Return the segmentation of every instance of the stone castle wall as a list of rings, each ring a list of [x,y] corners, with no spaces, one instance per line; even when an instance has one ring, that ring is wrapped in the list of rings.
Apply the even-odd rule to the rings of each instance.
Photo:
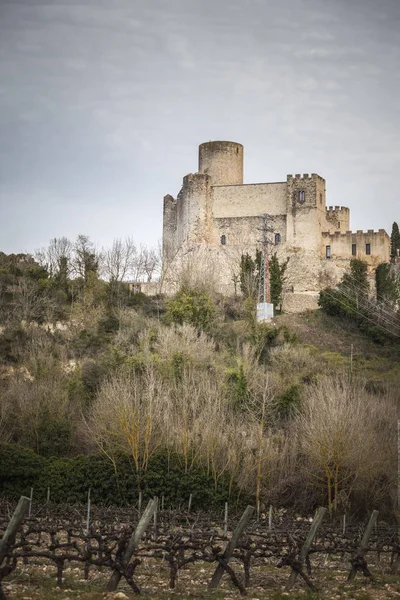
[[[376,266],[381,263],[390,261],[390,238],[386,231],[382,229],[378,231],[370,230],[366,232],[359,230],[355,232],[348,231],[345,233],[336,232],[333,234],[326,232],[322,232],[323,248],[321,258],[327,258],[327,247],[329,250],[330,260],[337,261],[349,261],[353,258],[357,258],[366,262],[371,266]]]
[[[372,267],[380,263],[389,261],[390,243],[389,237],[384,230],[353,233],[349,231],[350,223],[350,210],[341,206],[326,206],[326,181],[317,174],[288,175],[285,182],[253,184],[243,184],[243,146],[234,142],[208,142],[199,147],[199,172],[184,177],[182,187],[176,199],[168,194],[164,199],[163,243],[165,262],[168,258],[171,281],[170,291],[175,291],[180,277],[199,276],[215,281],[215,286],[224,293],[232,293],[234,289],[233,281],[237,280],[241,255],[247,252],[253,256],[260,246],[262,215],[267,213],[271,216],[270,251],[276,254],[281,262],[288,259],[284,311],[293,312],[317,307],[318,291],[328,285],[336,285],[354,257],[365,259]],[[370,253],[366,254],[367,244]]]

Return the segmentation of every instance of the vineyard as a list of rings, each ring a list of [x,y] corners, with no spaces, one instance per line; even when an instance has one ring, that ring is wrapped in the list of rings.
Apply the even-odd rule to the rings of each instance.
[[[131,592],[155,595],[162,575],[163,587],[175,590],[182,578],[186,580],[189,573],[205,591],[215,589],[221,584],[244,596],[254,585],[266,590],[285,588],[287,592],[296,584],[313,592],[325,585],[327,572],[338,572],[343,582],[353,580],[358,572],[362,586],[367,581],[374,581],[374,571],[396,574],[399,565],[400,547],[395,525],[378,521],[378,512],[374,511],[366,524],[331,523],[325,509],[319,507],[314,518],[300,518],[282,511],[256,516],[251,506],[241,515],[219,514],[191,513],[187,510],[160,510],[156,499],[151,500],[141,515],[135,507],[123,508],[74,505],[29,505],[29,499],[21,499],[17,508],[4,501],[0,504],[0,526],[3,537],[0,548],[0,598],[17,597],[8,595],[7,581],[21,568],[52,568],[59,589],[65,584],[65,575],[73,570],[75,577],[88,581],[96,573],[100,574],[104,593],[116,591],[119,584]],[[280,567],[280,578],[274,578],[271,574]]]

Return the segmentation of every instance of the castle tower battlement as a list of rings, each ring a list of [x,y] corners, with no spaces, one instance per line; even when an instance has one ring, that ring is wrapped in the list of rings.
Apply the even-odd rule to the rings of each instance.
[[[349,208],[341,206],[328,206],[330,207],[326,207],[327,215],[328,216],[336,216],[347,215],[350,213]]]
[[[347,207],[339,206],[330,206],[326,208],[326,219],[327,223],[337,231],[344,232],[349,230],[350,224],[350,211]]]

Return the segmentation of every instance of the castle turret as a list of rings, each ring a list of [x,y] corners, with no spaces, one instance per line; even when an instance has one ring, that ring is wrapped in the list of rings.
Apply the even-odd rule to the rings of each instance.
[[[243,184],[243,163],[244,149],[242,145],[234,142],[224,141],[214,141],[201,144],[199,147],[199,173],[208,174],[211,178],[212,185],[237,185]]]

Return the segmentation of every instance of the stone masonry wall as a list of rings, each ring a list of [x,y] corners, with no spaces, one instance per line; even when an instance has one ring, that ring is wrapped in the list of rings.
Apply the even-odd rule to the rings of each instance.
[[[327,227],[322,231],[328,231],[331,233],[338,231],[344,233],[350,229],[350,212],[348,208],[339,206],[329,206],[326,210],[326,221]]]
[[[244,150],[242,145],[234,142],[220,141],[202,143],[199,148],[199,162],[198,169],[199,173],[204,173],[210,176],[214,185],[222,185],[243,184],[243,156]]]
[[[261,216],[264,212],[273,215],[282,215],[286,214],[286,198],[287,186],[285,181],[279,183],[253,184],[222,186],[217,186],[213,185],[212,189],[211,204],[213,218]]]
[[[359,230],[355,233],[348,231],[344,234],[337,232],[333,234],[325,232],[322,233],[323,246],[321,258],[326,258],[326,249],[328,245],[330,249],[330,261],[339,261],[343,260],[348,261],[354,258],[358,258],[366,262],[371,266],[376,266],[382,262],[390,262],[390,236],[382,229],[376,232],[372,230],[365,232]],[[366,247],[368,243],[370,247],[370,255],[366,253]],[[353,254],[353,245],[355,245],[355,254]]]

